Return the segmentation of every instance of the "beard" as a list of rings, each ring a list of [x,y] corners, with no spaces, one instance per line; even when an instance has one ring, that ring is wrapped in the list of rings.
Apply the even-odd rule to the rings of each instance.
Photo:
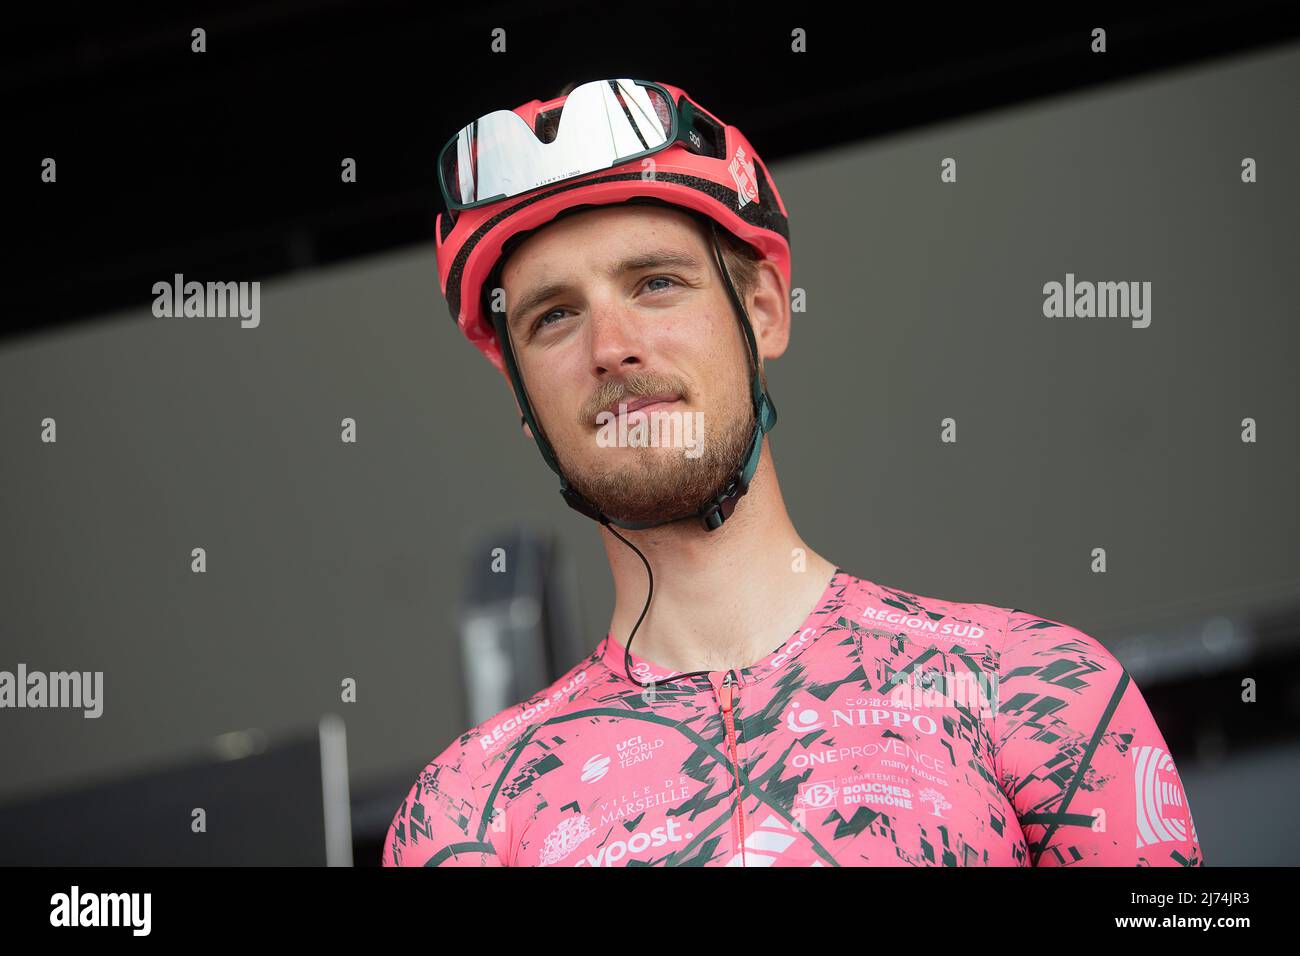
[[[755,416],[746,388],[746,400],[721,425],[704,430],[701,454],[688,458],[683,449],[670,447],[599,448],[600,455],[616,455],[621,459],[615,467],[596,467],[577,473],[566,467],[564,471],[571,485],[606,515],[627,522],[640,523],[697,520],[696,514],[703,505],[724,491],[741,468],[755,429]],[[628,429],[632,429],[634,420],[629,418]]]

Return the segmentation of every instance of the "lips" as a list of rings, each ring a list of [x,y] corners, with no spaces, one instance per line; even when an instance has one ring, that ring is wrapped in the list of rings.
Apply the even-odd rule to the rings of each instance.
[[[653,405],[662,404],[670,404],[678,400],[678,396],[666,394],[646,396],[638,397],[631,401],[626,403],[628,413]],[[615,402],[608,406],[604,410],[618,416],[620,402]]]
[[[670,403],[677,400],[676,396],[668,395],[659,395],[639,398],[628,404],[628,411],[631,412],[650,405],[661,403]]]

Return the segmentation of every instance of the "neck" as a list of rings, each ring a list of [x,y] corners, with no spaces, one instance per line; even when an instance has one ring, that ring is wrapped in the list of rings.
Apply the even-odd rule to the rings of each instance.
[[[618,531],[644,554],[654,573],[653,600],[632,641],[632,652],[657,666],[674,671],[725,670],[750,666],[775,649],[795,632],[815,606],[835,570],[835,565],[809,548],[792,525],[778,486],[766,436],[758,467],[746,495],[740,499],[731,517],[715,531],[705,531],[696,519],[640,531]],[[625,646],[645,605],[649,581],[642,560],[606,528],[601,529],[617,592],[609,632],[620,647]]]

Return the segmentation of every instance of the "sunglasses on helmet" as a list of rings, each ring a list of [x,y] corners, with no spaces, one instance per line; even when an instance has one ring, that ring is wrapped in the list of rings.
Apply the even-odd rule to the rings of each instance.
[[[626,163],[663,150],[679,142],[693,153],[720,158],[724,153],[722,124],[704,114],[683,96],[677,104],[668,90],[656,82],[628,79],[606,79],[579,84],[564,97],[544,105],[532,125],[513,110],[497,110],[479,117],[452,136],[439,153],[437,168],[441,191],[450,214],[514,197],[542,187]]]

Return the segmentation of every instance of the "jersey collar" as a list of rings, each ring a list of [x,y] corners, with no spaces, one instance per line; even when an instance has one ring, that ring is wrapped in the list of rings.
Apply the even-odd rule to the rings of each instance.
[[[813,609],[803,622],[782,644],[753,664],[736,671],[740,684],[745,685],[756,683],[782,671],[820,639],[829,627],[838,620],[845,605],[850,584],[859,579],[837,566]],[[626,638],[620,641],[607,633],[596,650],[597,656],[626,683],[625,652]],[[633,676],[644,682],[663,679],[679,674],[647,660],[632,650],[630,666]],[[710,690],[714,685],[704,674],[668,685],[664,688]],[[710,672],[710,676],[720,677],[724,672]]]

